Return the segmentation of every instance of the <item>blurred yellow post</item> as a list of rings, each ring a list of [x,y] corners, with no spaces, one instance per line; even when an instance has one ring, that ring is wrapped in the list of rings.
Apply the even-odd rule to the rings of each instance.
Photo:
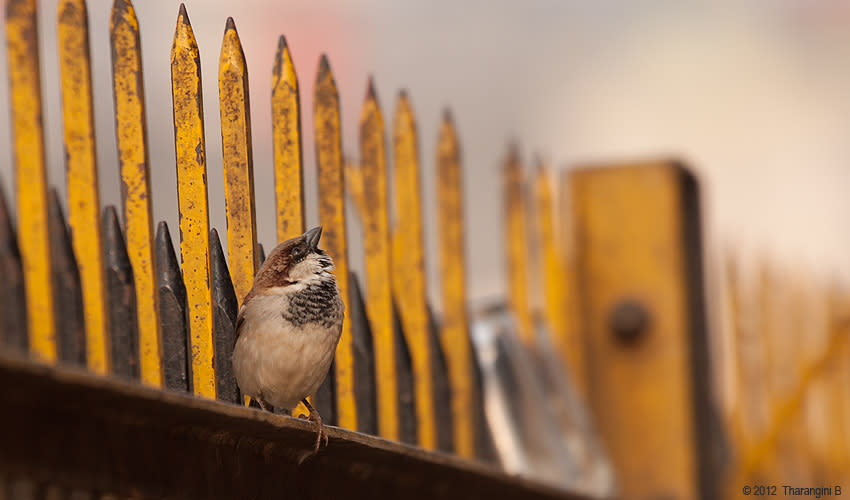
[[[397,302],[404,333],[410,349],[414,383],[419,445],[426,449],[436,449],[437,441],[431,346],[427,311],[423,232],[421,209],[421,195],[418,150],[415,118],[407,95],[403,91],[398,98],[393,127],[394,175],[396,220],[392,236],[392,277],[393,295]]]
[[[71,230],[72,243],[79,270],[82,292],[86,337],[86,357],[89,370],[103,375],[111,371],[111,353],[102,246],[94,128],[87,11],[85,0],[61,0],[58,5],[58,47],[61,77],[68,202],[68,219]]]
[[[323,229],[323,246],[334,261],[336,268],[335,274],[342,298],[349,305],[348,260],[347,255],[345,203],[344,193],[345,183],[341,143],[339,95],[327,58],[324,54],[320,61],[314,88],[314,128],[319,190],[319,216]],[[337,405],[338,426],[356,431],[357,427],[356,403],[354,390],[353,349],[350,315],[346,315],[334,362]]]
[[[210,280],[208,203],[200,59],[198,48],[184,5],[181,3],[171,54],[172,84],[180,221],[182,268],[186,287],[191,348],[191,369],[195,394],[211,399],[216,398],[216,385],[213,360],[214,350]]]
[[[272,129],[274,161],[276,203],[276,224],[278,243],[299,235],[304,232],[302,148],[299,90],[297,76],[285,38],[280,35],[272,76]]]
[[[39,55],[36,4],[35,0],[6,0],[7,58],[16,183],[17,191],[18,236],[25,282],[30,351],[39,360],[53,364],[58,358],[56,340],[48,226],[47,181],[45,168]]]
[[[379,434],[386,439],[399,440],[399,421],[398,398],[391,288],[390,242],[386,176],[387,172],[385,135],[383,118],[376,99],[373,83],[370,79],[360,118],[360,169],[362,177],[363,207],[364,256],[366,277],[366,309],[373,336],[378,426]]]
[[[136,298],[139,335],[140,375],[143,383],[158,387],[163,385],[162,347],[159,316],[159,288],[155,273],[156,266],[152,214],[152,204],[147,143],[147,133],[139,26],[132,3],[128,0],[115,0],[112,9],[110,27],[116,131],[122,187],[122,200],[128,253],[133,270]]]
[[[219,64],[219,92],[226,208],[229,270],[239,305],[251,289],[258,266],[253,164],[248,76],[244,53],[233,19],[228,17],[221,49]]]
[[[446,357],[452,396],[451,401],[455,451],[460,457],[473,458],[476,451],[475,416],[477,397],[473,383],[475,370],[468,329],[465,264],[466,247],[465,243],[463,197],[463,182],[460,161],[460,148],[456,129],[450,113],[446,111],[443,117],[438,139],[436,160],[437,176],[438,223],[442,308],[442,325],[440,337]]]
[[[671,161],[575,170],[570,175],[576,230],[577,259],[588,346],[588,392],[596,422],[613,461],[619,489],[623,498],[667,497],[681,499],[714,498],[714,479],[710,466],[709,401],[707,345],[702,299],[698,191],[697,183],[687,171]]]

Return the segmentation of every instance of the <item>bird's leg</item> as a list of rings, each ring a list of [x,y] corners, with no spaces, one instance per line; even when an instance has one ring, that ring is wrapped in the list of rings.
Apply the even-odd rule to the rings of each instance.
[[[305,397],[302,402],[309,411],[308,419],[316,425],[317,437],[314,450],[314,454],[317,453],[323,440],[326,447],[328,443],[328,436],[324,428],[322,420],[318,412]]]
[[[264,411],[271,411],[264,400],[260,398],[254,398],[255,401],[259,404],[260,408]]]

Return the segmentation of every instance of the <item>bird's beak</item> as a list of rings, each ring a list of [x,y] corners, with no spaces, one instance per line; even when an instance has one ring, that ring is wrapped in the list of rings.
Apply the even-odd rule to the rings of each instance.
[[[311,250],[316,251],[322,232],[322,226],[318,226],[311,229],[304,234],[306,242]]]

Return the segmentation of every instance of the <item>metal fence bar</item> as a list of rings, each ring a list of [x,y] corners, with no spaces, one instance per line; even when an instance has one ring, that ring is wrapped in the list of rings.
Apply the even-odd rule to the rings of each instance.
[[[112,374],[129,379],[138,379],[140,375],[138,325],[136,314],[136,302],[133,272],[129,258],[115,207],[110,205],[104,209],[103,220],[104,245],[103,252],[105,257],[107,289],[110,298],[108,311],[111,328],[111,342]]]
[[[322,55],[314,86],[314,127],[319,189],[319,216],[323,229],[323,246],[334,261],[338,286],[343,300],[349,304],[347,243],[345,223],[346,219],[344,198],[345,182],[340,129],[339,95],[327,57]],[[355,393],[353,345],[351,319],[347,316],[343,323],[342,332],[334,360],[337,421],[339,426],[350,429],[358,429]]]
[[[217,396],[214,369],[214,346],[210,281],[208,197],[206,177],[206,166],[200,55],[185,7],[181,4],[175,31],[171,55],[172,83],[179,205],[182,265],[183,275],[187,293],[193,384],[194,394],[213,399]]]
[[[463,206],[463,181],[460,160],[460,148],[456,129],[450,113],[446,110],[440,128],[436,154],[439,245],[442,307],[442,318],[440,338],[446,355],[451,395],[454,450],[460,457],[471,458],[476,455],[476,415],[479,410],[475,384],[475,370],[468,327],[466,287],[464,211]]]
[[[252,146],[249,91],[247,66],[239,37],[233,19],[228,17],[219,62],[219,87],[221,126],[225,188],[229,264],[233,285],[239,305],[251,288],[258,266]]]
[[[81,281],[87,342],[87,359],[91,370],[97,373],[110,373],[109,315],[107,311],[106,284],[102,254],[102,244],[94,127],[87,8],[84,0],[61,0],[58,5],[58,46],[61,80],[67,184],[68,219],[71,230],[73,248],[76,255],[85,256],[77,261]]]
[[[433,364],[436,354],[432,352],[426,296],[424,250],[418,149],[415,118],[410,101],[405,92],[401,92],[398,97],[393,123],[393,147],[395,222],[392,238],[391,271],[393,295],[399,307],[400,317],[411,355],[415,391],[418,432],[418,444],[426,449],[436,449],[438,444],[438,432],[436,418]]]
[[[191,348],[188,335],[187,294],[167,224],[161,221],[157,227],[156,242],[156,254],[159,303],[159,317],[163,348],[162,367],[165,387],[177,391],[191,391],[191,376],[189,354]]]
[[[131,0],[114,0],[110,20],[110,35],[112,59],[113,92],[115,111],[115,124],[121,179],[122,207],[128,252],[133,269],[136,294],[139,337],[140,370],[142,383],[157,387],[165,385],[163,370],[164,366],[159,313],[159,294],[156,276],[157,265],[154,238],[145,105],[139,24]]]
[[[24,277],[14,224],[6,201],[3,185],[0,181],[0,293],[4,299],[0,303],[0,346],[11,351],[26,352],[28,348],[27,332],[26,297]]]
[[[242,400],[233,371],[231,359],[235,342],[235,333],[237,314],[239,306],[235,288],[231,280],[221,243],[216,229],[212,229],[210,234],[211,250],[210,248],[213,319],[215,342],[215,367],[217,396],[218,400],[239,404]]]
[[[297,75],[285,37],[280,35],[272,73],[272,135],[275,179],[276,225],[278,243],[304,233],[305,228],[303,202],[303,170],[300,97]]]
[[[18,239],[25,280],[29,349],[36,359],[50,363],[56,362],[58,356],[55,334],[55,322],[53,298],[48,219],[47,182],[45,166],[39,55],[36,4],[35,0],[7,0],[6,5],[7,58],[17,197]]]
[[[49,222],[51,245],[54,300],[55,312],[62,321],[57,322],[57,343],[59,359],[65,363],[86,366],[86,342],[85,321],[83,309],[83,297],[78,268],[72,245],[70,232],[65,219],[56,188],[49,190]]]
[[[362,178],[363,205],[360,212],[363,228],[364,259],[366,280],[365,301],[367,305],[366,309],[374,340],[378,414],[378,428],[380,436],[394,440],[399,439],[399,413],[397,397],[398,391],[395,378],[397,361],[395,357],[392,320],[391,255],[389,228],[386,146],[384,120],[375,94],[374,83],[370,78],[360,117],[359,139],[360,151],[360,170]]]
[[[534,332],[529,302],[529,247],[527,226],[528,214],[523,171],[518,149],[514,144],[509,149],[504,165],[505,199],[505,214],[504,237],[507,261],[509,306],[515,317],[517,333],[521,341],[527,346],[533,348],[535,344]]]

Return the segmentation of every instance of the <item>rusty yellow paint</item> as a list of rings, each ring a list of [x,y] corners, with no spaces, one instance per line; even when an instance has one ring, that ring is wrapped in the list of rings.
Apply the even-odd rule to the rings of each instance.
[[[279,243],[303,233],[305,229],[303,202],[303,168],[300,107],[300,97],[297,76],[285,38],[280,35],[272,75],[272,126],[275,181],[277,238]]]
[[[227,224],[229,269],[239,305],[252,287],[258,264],[254,191],[253,158],[252,153],[250,107],[247,66],[239,37],[232,18],[228,18],[222,44],[219,65],[219,91]]]
[[[131,0],[115,0],[113,5],[110,26],[116,131],[122,187],[122,201],[128,254],[133,268],[139,333],[140,376],[143,383],[157,387],[163,383],[162,350],[159,316],[159,298],[155,259],[151,193],[141,49],[138,22]]]
[[[344,188],[345,184],[341,140],[341,127],[338,90],[326,56],[322,54],[314,88],[314,131],[319,190],[319,216],[323,229],[323,246],[334,261],[336,268],[335,272],[341,295],[346,304],[350,304],[349,299],[348,266]],[[356,405],[354,392],[353,349],[350,315],[346,315],[335,357],[335,365],[338,426],[353,430],[357,429]]]
[[[171,53],[173,108],[180,222],[182,269],[187,293],[193,386],[195,394],[212,399],[216,398],[216,387],[214,369],[214,347],[209,265],[209,230],[207,185],[200,58],[196,41],[184,5],[181,3]]]
[[[426,301],[426,289],[419,161],[415,117],[407,95],[403,91],[398,98],[394,119],[393,132],[394,195],[396,220],[392,236],[392,286],[405,336],[410,350],[418,431],[418,444],[425,449],[437,449],[435,408],[429,323]]]
[[[362,215],[366,209],[364,193],[362,172],[359,165],[350,159],[346,159],[344,168],[345,170],[345,176],[346,192],[350,198],[356,210],[356,214],[362,218]]]
[[[61,80],[68,201],[68,218],[72,236],[72,243],[75,255],[86,257],[77,259],[81,283],[85,324],[87,365],[92,372],[106,374],[111,371],[110,344],[104,269],[102,250],[98,180],[95,145],[87,11],[85,0],[61,0],[58,4],[58,50]]]
[[[474,413],[476,409],[477,395],[473,384],[474,374],[473,356],[468,328],[465,263],[466,248],[465,241],[463,199],[463,183],[460,159],[460,147],[454,123],[450,114],[446,111],[441,124],[436,153],[438,223],[442,310],[442,321],[440,337],[446,357],[451,393],[451,402],[455,451],[459,456],[472,459],[475,455],[476,449]]]
[[[529,302],[529,256],[526,195],[523,174],[518,150],[516,146],[511,146],[504,165],[505,199],[505,221],[504,232],[507,261],[509,306],[515,318],[518,338],[529,348],[533,348],[535,341]]]
[[[563,318],[563,346],[562,356],[569,368],[568,372],[572,377],[575,387],[579,393],[586,401],[588,397],[585,352],[585,340],[581,326],[582,322],[580,315],[581,310],[578,305],[577,276],[575,258],[574,230],[572,221],[573,217],[569,196],[569,171],[563,171],[560,178],[559,187],[556,230],[554,235],[559,252],[561,267],[561,282]]]
[[[630,166],[576,170],[571,173],[571,197],[575,214],[577,254],[588,346],[589,394],[597,425],[605,441],[613,463],[621,495],[625,498],[699,498],[698,469],[691,350],[691,320],[689,306],[689,279],[686,275],[687,255],[683,236],[686,220],[682,171],[671,164],[660,162]],[[649,326],[630,346],[619,340],[610,329],[609,317],[616,306],[625,300],[639,301],[650,315]]]
[[[361,181],[364,204],[362,214],[366,284],[365,299],[367,313],[373,336],[378,426],[379,435],[390,440],[399,440],[399,421],[391,289],[391,256],[387,194],[387,171],[384,121],[375,95],[373,83],[370,78],[366,97],[361,111],[359,132]]]
[[[47,181],[45,167],[36,4],[35,0],[7,0],[6,5],[7,60],[17,196],[18,236],[25,280],[30,349],[35,358],[48,363],[56,362],[58,356],[56,343],[49,240],[48,232]]]
[[[272,73],[272,135],[274,162],[276,209],[276,227],[278,243],[302,234],[305,229],[303,199],[303,173],[299,91],[297,77],[285,37],[280,35]],[[310,414],[303,402],[292,411],[293,415]]]

